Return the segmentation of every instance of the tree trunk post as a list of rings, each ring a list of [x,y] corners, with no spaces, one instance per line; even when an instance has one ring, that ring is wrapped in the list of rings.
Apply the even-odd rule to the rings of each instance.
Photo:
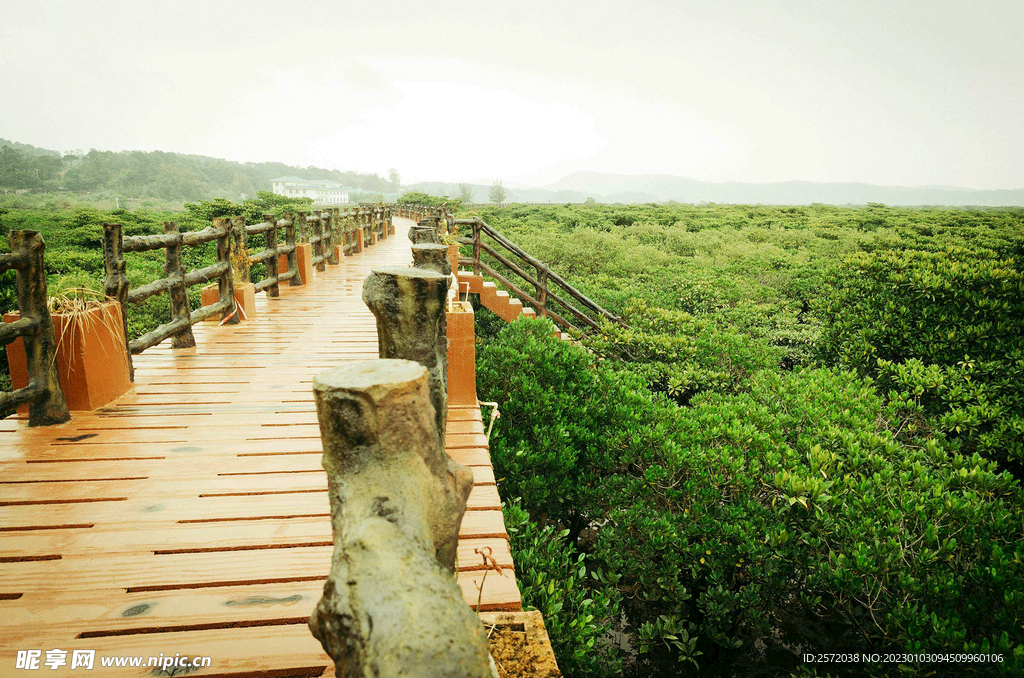
[[[231,242],[231,258],[235,279],[241,284],[250,283],[251,274],[247,241],[246,225],[244,216],[237,216],[230,218],[233,236]]]
[[[433,271],[449,277],[452,273],[450,260],[448,257],[448,248],[446,245],[429,243],[430,244],[417,244],[412,246],[413,262],[413,267]]]
[[[218,280],[219,302],[229,301],[229,306],[222,314],[222,324],[236,324],[240,322],[234,296],[234,278],[231,260],[232,222],[225,218],[214,218],[213,222],[214,228],[223,229],[224,233],[216,239],[217,259],[219,263],[227,263],[226,269]]]
[[[332,208],[327,211],[327,217],[328,221],[326,231],[328,235],[327,243],[328,263],[332,265],[338,265],[339,261],[335,247],[337,243],[336,232],[339,221],[339,208]]]
[[[301,286],[304,282],[298,267],[298,257],[296,247],[297,243],[296,238],[296,216],[292,213],[285,213],[285,218],[288,223],[285,230],[286,246],[291,249],[287,254],[288,268],[293,274],[289,281],[289,286]]]
[[[165,234],[176,234],[177,237],[173,244],[169,244],[164,248],[165,258],[164,273],[166,278],[175,282],[168,292],[173,320],[187,320],[190,316],[190,302],[184,281],[181,261],[182,239],[176,222],[169,221],[163,223],[163,230]],[[190,322],[180,332],[172,337],[172,348],[190,348],[196,345]]]
[[[268,297],[280,297],[279,283],[275,279],[279,276],[278,261],[277,221],[275,216],[271,214],[263,214],[264,221],[273,225],[273,227],[264,232],[264,238],[265,248],[273,251],[273,255],[269,259],[265,261],[265,279],[274,279],[275,281],[264,289]]]
[[[323,272],[326,268],[324,261],[323,242],[323,222],[322,215],[315,215],[311,222],[313,223],[311,241],[313,245],[312,252],[313,261],[316,261],[315,268],[318,271]]]
[[[327,475],[334,547],[331,569],[322,597],[309,620],[309,628],[335,662],[337,676],[408,676],[412,678],[493,678],[485,634],[479,618],[466,603],[452,573],[461,522],[473,480],[471,471],[447,458],[434,442],[437,434],[429,393],[427,369],[407,360],[381,360],[347,365],[317,374],[313,386],[324,451],[322,463]]]
[[[437,272],[415,268],[384,268],[373,270],[364,282],[362,298],[376,318],[380,358],[413,360],[425,366],[430,373],[429,382],[431,401],[437,416],[438,443],[443,451],[447,418],[447,357],[446,304],[450,278]]]
[[[437,233],[436,222],[429,218],[421,219],[421,220],[409,230],[408,235],[413,244],[440,244],[440,239]]]
[[[130,379],[134,383],[134,364],[129,346],[128,323],[128,297],[129,285],[126,273],[126,263],[123,250],[123,233],[121,224],[103,223],[103,245],[105,276],[104,281],[104,295],[118,302],[120,307],[125,343],[125,348],[129,369]]]
[[[63,423],[71,419],[61,386],[55,358],[56,346],[54,326],[49,312],[47,286],[44,258],[45,245],[42,236],[35,230],[16,230],[9,233],[8,240],[12,254],[19,255],[21,261],[16,270],[16,294],[21,318],[35,320],[35,326],[28,335],[24,335],[22,339],[27,363],[28,387],[37,391],[35,397],[29,405],[29,426],[43,426]]]

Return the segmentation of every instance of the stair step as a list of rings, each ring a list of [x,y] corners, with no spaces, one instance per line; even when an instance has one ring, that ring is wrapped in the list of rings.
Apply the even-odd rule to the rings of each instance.
[[[537,318],[536,313],[534,309],[530,307],[524,307],[520,317],[533,318]]]
[[[460,271],[459,274],[459,280],[460,284],[469,284],[469,293],[481,294],[484,282],[482,276],[466,272]]]

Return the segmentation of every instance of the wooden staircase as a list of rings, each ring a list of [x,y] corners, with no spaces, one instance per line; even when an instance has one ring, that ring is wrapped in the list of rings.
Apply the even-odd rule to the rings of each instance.
[[[622,324],[621,319],[603,308],[570,284],[547,265],[531,255],[481,219],[455,219],[446,213],[443,223],[447,233],[451,233],[451,227],[470,226],[472,235],[457,238],[459,244],[472,246],[472,257],[459,257],[458,264],[467,266],[467,270],[458,272],[461,291],[466,291],[464,283],[468,284],[469,292],[480,295],[481,304],[507,321],[523,316],[548,318],[560,328],[558,334],[563,340],[570,340],[569,331],[587,332],[601,331],[601,322],[611,321]],[[484,273],[497,282],[483,281]],[[497,289],[498,282],[507,290]],[[528,302],[532,307],[524,307],[523,301]]]
[[[526,306],[517,298],[512,296],[506,291],[497,289],[496,283],[484,280],[482,275],[474,275],[470,272],[459,270],[458,275],[460,286],[460,293],[478,294],[481,305],[497,315],[507,322],[511,322],[519,318],[537,318],[537,313],[532,307]],[[571,340],[570,334],[566,332],[558,332],[559,337],[566,342]]]

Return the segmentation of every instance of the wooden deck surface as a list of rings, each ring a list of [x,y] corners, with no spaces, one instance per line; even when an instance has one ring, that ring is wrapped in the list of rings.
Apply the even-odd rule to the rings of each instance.
[[[311,386],[314,374],[347,361],[377,358],[376,321],[360,299],[362,281],[374,267],[410,264],[409,220],[395,218],[396,234],[318,274],[310,286],[282,287],[278,300],[259,294],[256,320],[222,328],[208,321],[195,328],[196,348],[172,350],[168,342],[135,357],[135,388],[109,406],[93,413],[75,412],[69,424],[29,429],[22,418],[0,420],[0,677],[35,674],[14,669],[17,650],[57,650],[68,650],[68,664],[55,671],[41,664],[43,675],[149,676],[160,675],[287,677],[333,675],[333,666],[305,625],[330,569],[332,546],[325,473],[320,466],[321,444]],[[476,480],[460,535],[458,580],[468,602],[475,607],[483,571],[474,549],[489,545],[500,565],[512,564],[479,408],[451,409],[447,439],[449,455],[473,469]],[[100,668],[101,656],[211,656],[212,667],[187,673],[153,673],[150,668]],[[483,610],[519,610],[522,605],[513,572],[488,573],[481,600]],[[69,669],[72,649],[97,650],[95,669]]]

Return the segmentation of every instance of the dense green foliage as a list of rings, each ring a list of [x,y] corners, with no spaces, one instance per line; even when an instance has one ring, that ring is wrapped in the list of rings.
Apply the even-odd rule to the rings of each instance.
[[[574,346],[554,339],[546,321],[519,321],[485,337],[477,355],[480,397],[499,402],[503,411],[490,444],[503,498],[518,498],[517,529],[563,536],[551,553],[529,546],[530,571],[545,572],[563,598],[616,600],[622,624],[595,616],[603,667],[646,675],[786,675],[808,671],[798,660],[802,652],[997,652],[1002,664],[905,663],[901,672],[913,675],[1018,675],[1024,671],[1024,494],[1020,486],[1024,368],[1023,211],[796,208],[681,206],[525,207],[483,211],[483,217],[627,321]],[[573,630],[553,639],[572,676],[600,672],[568,660],[586,634]],[[564,551],[580,554],[591,579],[566,578]],[[896,665],[843,665],[841,674],[890,675]],[[524,601],[541,607],[534,589],[524,586]]]
[[[424,205],[438,207],[444,206],[452,210],[458,209],[461,202],[459,198],[452,198],[447,196],[439,197],[432,196],[418,191],[409,191],[404,193],[398,198],[397,203],[403,205]]]
[[[377,175],[316,168],[298,168],[279,163],[241,163],[209,157],[165,152],[124,151],[120,152],[92,150],[86,153],[66,155],[0,140],[0,189],[25,189],[80,192],[107,191],[125,197],[146,197],[192,201],[227,196],[237,200],[270,190],[270,179],[289,174],[303,178],[332,180],[371,193],[381,193],[393,189],[388,180]]]
[[[821,349],[827,358],[878,377],[883,387],[910,413],[917,414],[911,426],[933,427],[958,443],[966,453],[977,451],[1024,477],[1024,299],[1024,275],[1011,258],[1001,259],[995,251],[948,246],[938,251],[890,251],[856,254],[822,301],[822,312],[826,320]]]
[[[93,209],[63,210],[0,210],[0,252],[7,249],[7,233],[14,229],[40,230],[46,245],[44,259],[51,293],[73,287],[103,291],[102,223],[121,223],[125,236],[162,234],[164,221],[176,221],[182,231],[199,230],[208,226],[213,217],[244,215],[248,223],[259,223],[264,213],[278,214],[310,205],[309,198],[297,199],[261,192],[258,197],[238,204],[222,199],[187,204],[183,212],[156,212],[148,210],[117,210],[106,212]],[[159,295],[129,307],[128,321],[130,338],[134,338],[171,319],[168,295]],[[126,255],[129,284],[134,288],[163,277],[164,255],[162,249]],[[215,242],[203,246],[183,248],[182,260],[186,271],[215,263]],[[13,272],[6,272],[0,280],[0,312],[14,310],[16,306]],[[200,305],[200,287],[196,286],[189,289],[193,309]],[[262,236],[249,237],[249,250],[263,248]],[[253,281],[263,276],[263,266],[252,268]]]
[[[529,515],[515,503],[505,505],[504,513],[511,547],[516,553],[516,576],[524,601],[533,608],[541,611],[558,657],[560,668],[569,675],[604,676],[616,675],[621,669],[620,652],[606,641],[620,613],[619,596],[615,588],[600,581],[601,573],[588,566],[587,555],[578,552],[568,539],[568,530],[558,531],[551,525],[540,527],[529,519]]]

